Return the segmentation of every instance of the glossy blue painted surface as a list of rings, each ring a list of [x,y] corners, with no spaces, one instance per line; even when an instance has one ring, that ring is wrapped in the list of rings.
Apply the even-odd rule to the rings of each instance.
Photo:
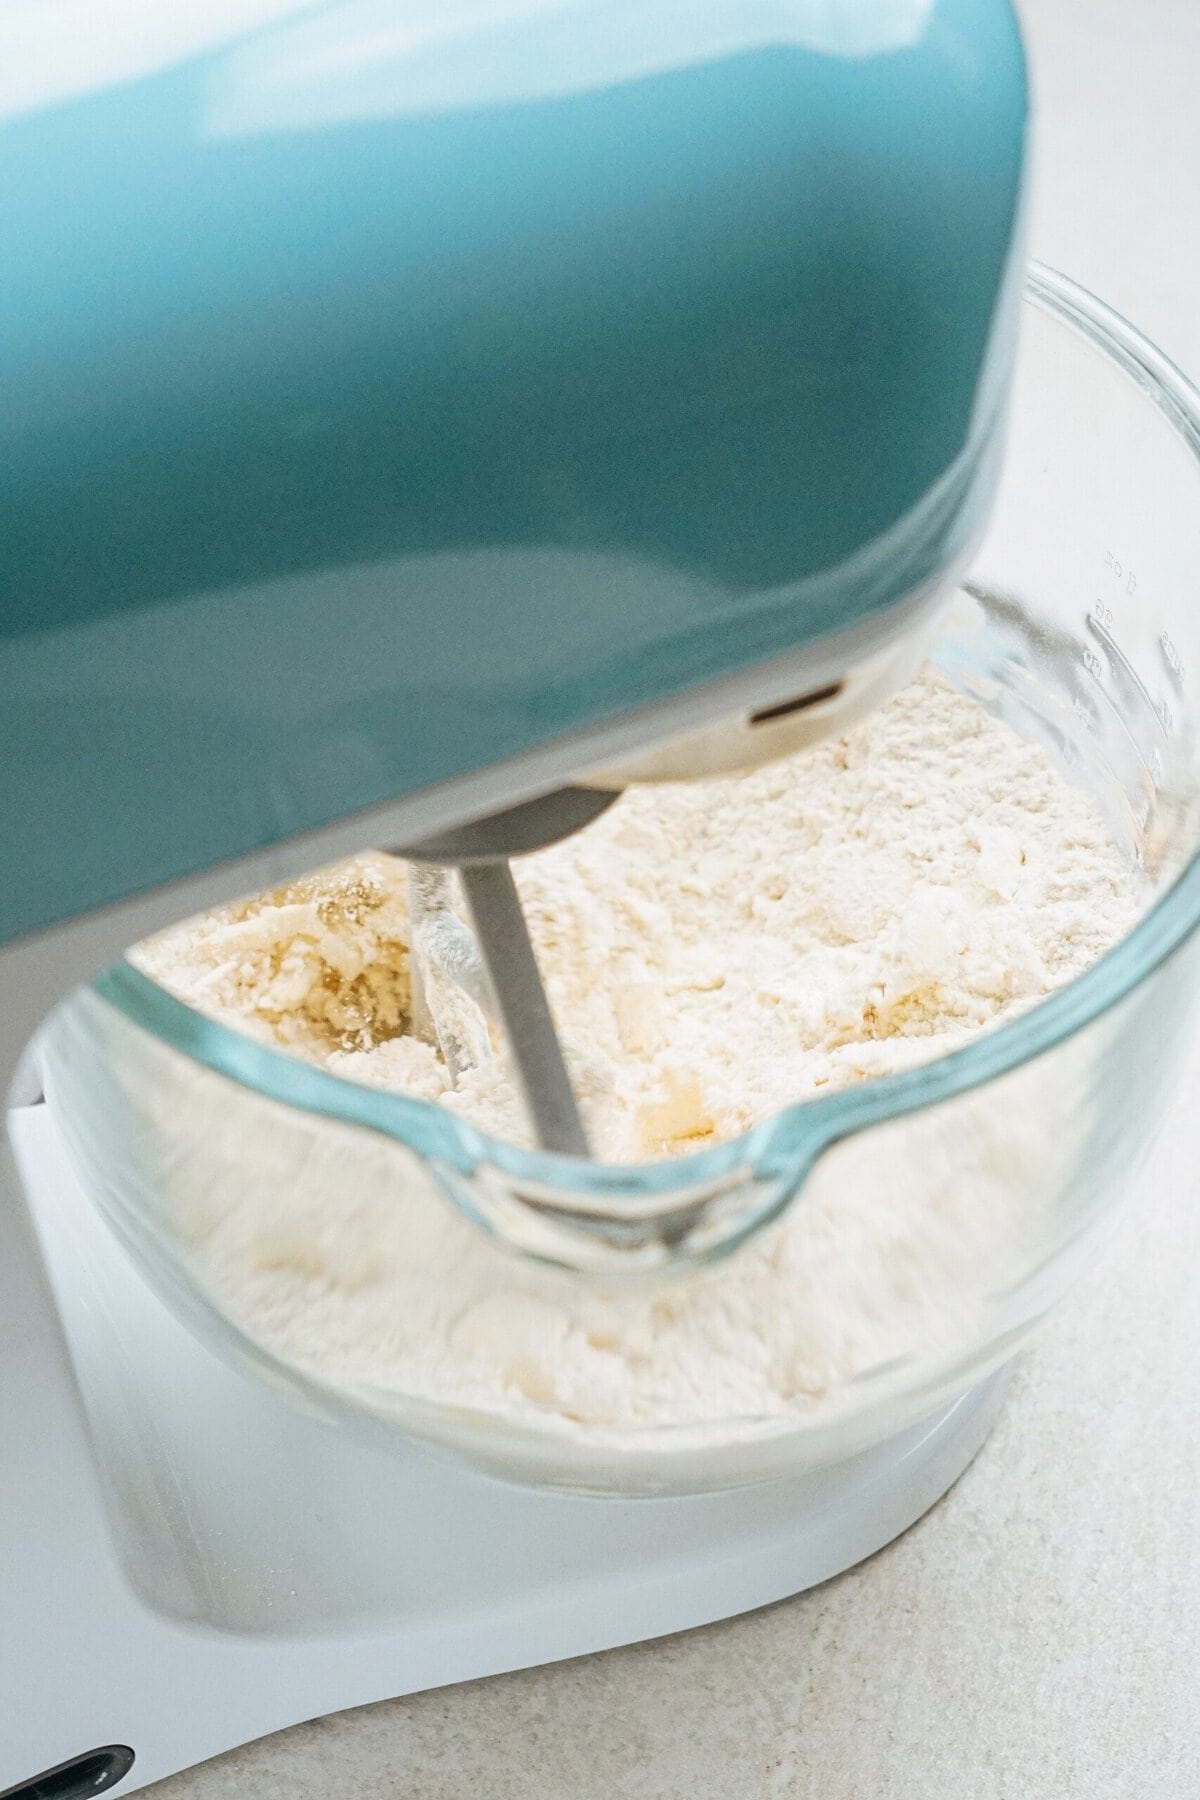
[[[1006,0],[855,0],[831,27],[822,5],[528,0],[524,8],[419,10],[358,4],[321,7],[190,60],[0,119],[0,841],[5,843],[0,940],[476,767],[787,648],[891,602],[947,563],[986,503],[1017,283],[1011,259],[1026,118],[1021,49]]]

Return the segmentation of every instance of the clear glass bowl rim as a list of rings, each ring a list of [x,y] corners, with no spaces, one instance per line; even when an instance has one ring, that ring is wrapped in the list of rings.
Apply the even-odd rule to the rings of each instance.
[[[274,1102],[381,1134],[430,1161],[469,1175],[480,1165],[490,1166],[515,1181],[552,1189],[585,1214],[597,1208],[641,1219],[672,1203],[682,1189],[699,1189],[748,1171],[763,1181],[801,1175],[826,1148],[872,1125],[918,1111],[981,1086],[1048,1052],[1112,1008],[1177,950],[1200,923],[1200,850],[1129,935],[1092,967],[1022,1016],[966,1047],[914,1070],[792,1105],[736,1139],[688,1156],[639,1165],[605,1164],[525,1150],[489,1136],[436,1104],[350,1082],[249,1038],[187,1006],[123,959],[94,979],[93,988],[129,1020],[200,1065]],[[1037,262],[1026,271],[1024,302],[1060,319],[1093,344],[1131,379],[1166,418],[1200,466],[1200,393],[1166,357],[1125,319],[1072,280]]]

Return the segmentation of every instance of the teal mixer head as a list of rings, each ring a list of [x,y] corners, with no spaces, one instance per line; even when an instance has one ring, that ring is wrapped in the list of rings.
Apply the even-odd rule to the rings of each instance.
[[[960,561],[990,496],[1015,309],[1026,90],[1020,44],[1006,0],[767,1],[529,0],[522,6],[310,7],[246,37],[84,91],[48,76],[23,109],[0,121],[0,231],[6,262],[0,341],[0,702],[4,761],[0,940],[391,802],[400,842],[569,780],[702,720],[735,675],[773,706],[806,669],[819,690],[848,644],[876,652]]]

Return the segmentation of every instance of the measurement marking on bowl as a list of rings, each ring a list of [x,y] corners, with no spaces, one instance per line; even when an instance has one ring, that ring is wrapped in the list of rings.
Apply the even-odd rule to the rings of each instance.
[[[1110,611],[1098,600],[1095,612],[1087,614],[1087,628],[1100,640],[1107,654],[1115,684],[1126,691],[1126,697],[1140,699],[1152,717],[1157,728],[1166,737],[1170,736],[1173,720],[1170,709],[1165,701],[1156,701],[1147,688],[1141,676],[1120,646],[1104,621],[1104,616]],[[1098,681],[1104,670],[1095,653],[1085,646],[1083,653],[1084,666]]]
[[[1131,597],[1136,591],[1138,583],[1136,574],[1130,566],[1124,564],[1109,551],[1105,550],[1103,557],[1104,565],[1118,581],[1124,580],[1125,585],[1124,592]]]
[[[1185,668],[1177,647],[1165,630],[1159,637],[1158,643],[1161,654],[1173,679],[1180,690],[1185,686]]]
[[[1139,742],[1117,700],[1102,688],[1097,686],[1098,699],[1103,702],[1116,726],[1120,729],[1133,751],[1136,760],[1145,774],[1153,791],[1157,794],[1164,767],[1163,759],[1157,745],[1151,745],[1148,750]],[[1076,715],[1088,720],[1086,709],[1082,713],[1077,704]],[[1144,818],[1138,822],[1142,825],[1146,824]]]

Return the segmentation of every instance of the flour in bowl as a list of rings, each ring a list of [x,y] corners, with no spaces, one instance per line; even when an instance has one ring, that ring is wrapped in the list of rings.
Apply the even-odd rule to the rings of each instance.
[[[588,830],[516,865],[523,901],[595,1154],[615,1163],[686,1154],[738,1135],[784,1107],[942,1056],[1012,1018],[1082,971],[1134,925],[1145,897],[1092,802],[1033,747],[930,669],[848,736],[736,778],[630,790]],[[176,1059],[147,1082],[146,1132],[160,1135],[163,1205],[198,1274],[232,1317],[276,1352],[335,1386],[363,1386],[494,1411],[528,1411],[572,1431],[783,1418],[842,1403],[849,1384],[893,1358],[950,1352],[1046,1244],[1048,1207],[1065,1182],[1090,1100],[1086,1069],[1066,1058],[1050,1091],[1036,1064],[934,1112],[891,1123],[837,1147],[817,1166],[790,1213],[720,1267],[652,1284],[584,1284],[513,1257],[460,1216],[403,1148],[365,1131],[270,1107],[223,1082],[220,1107],[188,1100],[189,1070]],[[348,1079],[412,1093],[460,1113],[490,1133],[525,1143],[529,1132],[501,1050],[452,1090],[436,1050],[412,1036],[404,867],[372,853],[270,895],[186,923],[134,952],[140,967],[197,1009]]]

